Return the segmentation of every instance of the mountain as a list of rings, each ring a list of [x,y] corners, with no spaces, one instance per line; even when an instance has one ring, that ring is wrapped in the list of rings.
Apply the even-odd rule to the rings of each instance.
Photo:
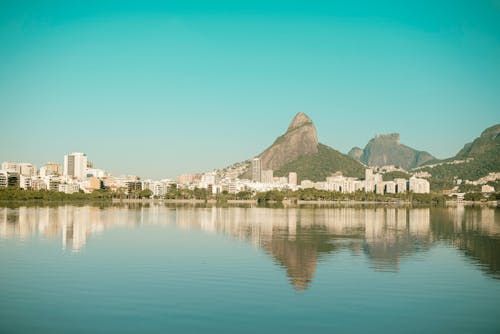
[[[277,176],[287,176],[289,172],[296,172],[297,174],[298,180],[308,179],[316,182],[321,181],[325,181],[326,177],[340,170],[345,176],[360,177],[364,177],[364,166],[357,161],[346,155],[326,145],[320,143],[318,146],[318,152],[313,154],[308,154],[300,156],[299,158],[284,165],[274,173]]]
[[[314,181],[324,181],[326,177],[338,171],[347,176],[362,177],[364,174],[364,166],[357,161],[346,155],[336,150],[318,142],[316,129],[312,121],[306,114],[299,112],[293,119],[288,127],[286,132],[275,140],[273,144],[258,156],[261,160],[262,169],[272,169],[275,176],[288,176],[288,172],[296,172],[299,181],[306,179]],[[243,178],[251,178],[251,173],[249,169],[240,176]]]
[[[349,151],[348,155],[368,166],[376,166],[395,165],[407,170],[420,166],[435,159],[432,155],[424,151],[419,151],[404,145],[400,143],[400,135],[397,133],[391,133],[393,134],[377,135],[367,143],[364,149],[362,149],[355,147]]]
[[[362,157],[364,152],[363,149],[362,149],[358,147],[354,147],[348,152],[348,156],[349,156],[358,161],[361,161]]]
[[[485,176],[492,172],[500,172],[500,124],[497,124],[483,131],[480,136],[470,143],[465,144],[463,148],[452,158],[444,160],[435,165],[423,166],[420,170],[429,172],[432,175],[431,180],[431,190],[449,189],[454,185],[453,180],[456,178],[466,180],[476,180]]]
[[[498,124],[488,128],[481,133],[480,137],[476,138],[473,142],[465,144],[464,146],[457,154],[453,159],[456,160],[460,160],[470,158],[480,157],[485,154],[497,154],[498,157],[500,143],[500,124]]]
[[[284,165],[295,160],[304,155],[315,154],[318,152],[318,140],[316,130],[314,125],[309,117],[300,111],[293,119],[287,130],[282,136],[278,137],[272,145],[262,153],[259,156],[261,163],[263,169],[279,170]]]

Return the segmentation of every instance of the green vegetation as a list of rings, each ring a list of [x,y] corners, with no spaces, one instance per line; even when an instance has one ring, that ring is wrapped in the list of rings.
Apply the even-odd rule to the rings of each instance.
[[[488,197],[488,201],[500,201],[500,192],[497,192],[492,194]]]
[[[463,193],[476,192],[480,192],[481,190],[481,186],[479,185],[475,185],[462,183],[459,187],[458,190],[458,192]]]
[[[392,181],[397,178],[401,178],[408,179],[410,178],[410,174],[404,172],[398,171],[392,171],[394,172],[390,172],[383,174],[383,181]]]
[[[317,153],[304,155],[293,161],[286,164],[280,169],[273,173],[277,176],[288,176],[288,172],[296,172],[299,183],[301,180],[308,179],[314,181],[324,181],[328,176],[340,170],[345,176],[362,177],[364,174],[364,168],[360,163],[349,157],[323,144],[319,144]]]
[[[361,201],[387,203],[404,201],[402,202],[410,202],[416,204],[427,204],[444,205],[448,198],[446,196],[439,194],[416,194],[411,192],[403,194],[388,194],[382,195],[374,193],[367,193],[363,191],[359,191],[352,193],[344,193],[332,191],[319,190],[312,188],[307,189],[302,189],[295,191],[277,191],[275,190],[256,194],[256,198],[259,203],[264,203],[270,201],[276,201],[280,202],[284,199],[311,201]]]
[[[498,152],[500,143],[500,139],[499,135],[500,131],[500,124],[498,124],[484,130],[481,135],[477,138],[471,143],[466,144],[457,154],[453,159],[464,159],[472,157],[480,156],[487,153]]]
[[[480,201],[484,199],[483,195],[480,193],[472,192],[470,193],[466,193],[464,196],[464,200],[469,201]]]
[[[426,171],[430,173],[432,176],[430,180],[431,186],[431,190],[436,191],[444,189],[449,189],[453,187],[453,180],[455,177],[463,180],[476,180],[487,175],[491,172],[498,172],[500,167],[500,151],[492,153],[479,155],[471,161],[458,164],[448,164],[437,166],[433,168],[426,167],[421,170]]]
[[[4,188],[0,190],[0,200],[3,201],[110,201],[113,196],[113,192],[106,190],[97,190],[87,194],[88,193],[79,192],[71,194],[67,194],[62,192],[42,190],[25,190],[17,188]]]
[[[226,191],[213,195],[210,190],[197,188],[193,190],[187,189],[177,189],[173,186],[168,192],[164,198],[167,199],[182,199],[215,200],[220,203],[224,203],[230,200],[255,200],[259,203],[279,202],[280,203],[284,200],[325,201],[351,201],[388,203],[401,202],[409,202],[415,204],[425,204],[442,205],[449,198],[440,194],[417,194],[413,193],[397,194],[387,194],[383,195],[361,191],[350,193],[344,193],[331,191],[319,190],[313,188],[305,189],[301,189],[296,191],[286,190],[282,191],[276,190],[258,193],[253,193],[250,191],[242,191],[236,194],[230,194]],[[39,191],[8,188],[4,189],[0,189],[0,200],[9,201],[109,201],[113,198],[147,198],[151,197],[151,192],[147,190],[128,195],[121,193],[112,192],[108,190],[97,190],[89,194],[81,192],[71,194],[67,194],[60,192],[41,190]],[[477,201],[484,198],[480,193],[468,193],[465,200],[472,200]],[[490,195],[489,200],[498,200],[500,197],[500,193]]]
[[[263,192],[261,193],[257,193],[255,197],[259,203],[263,203],[271,201],[281,202],[285,197],[285,192],[280,191],[276,190],[272,190],[272,191]]]
[[[426,167],[420,170],[429,172],[432,176],[430,180],[432,191],[437,191],[445,189],[452,189],[454,178],[465,180],[476,180],[492,172],[498,172],[500,168],[500,123],[487,129],[477,138],[471,143],[466,144],[458,153],[455,157],[442,161],[445,162],[450,162],[454,160],[463,160],[471,158],[471,161],[458,164],[443,164],[432,168]]]

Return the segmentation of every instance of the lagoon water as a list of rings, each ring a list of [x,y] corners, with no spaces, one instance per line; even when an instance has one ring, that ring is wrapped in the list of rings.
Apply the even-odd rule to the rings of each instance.
[[[321,332],[500,333],[500,208],[418,208],[366,207],[303,208],[209,207],[149,205],[63,206],[20,206],[0,207],[0,333],[288,333]]]

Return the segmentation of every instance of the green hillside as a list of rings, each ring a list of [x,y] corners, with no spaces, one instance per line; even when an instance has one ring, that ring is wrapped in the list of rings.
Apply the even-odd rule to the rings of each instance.
[[[492,172],[500,172],[500,123],[487,129],[475,140],[471,143],[466,144],[463,149],[454,157],[444,161],[448,163],[433,167],[426,167],[420,170],[429,172],[432,176],[430,180],[432,190],[438,190],[452,188],[454,177],[464,180],[476,180]],[[464,160],[469,159],[471,161],[457,164],[451,164],[450,162],[456,160]]]
[[[277,176],[288,176],[288,172],[296,172],[299,182],[302,180],[307,179],[314,181],[324,181],[325,178],[338,171],[340,171],[346,176],[363,177],[364,173],[364,166],[353,159],[323,144],[319,144],[317,153],[304,155],[293,161],[286,164],[281,168],[273,173]]]

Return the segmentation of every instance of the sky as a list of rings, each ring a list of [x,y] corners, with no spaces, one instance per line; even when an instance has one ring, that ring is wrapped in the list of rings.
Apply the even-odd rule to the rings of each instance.
[[[403,143],[414,148],[427,151],[439,158],[452,157],[467,142],[472,141],[486,128],[500,122],[500,1],[127,1],[12,1],[0,0],[0,161],[33,161],[38,167],[48,161],[62,162],[64,154],[84,151],[95,166],[117,175],[126,174],[159,179],[220,168],[258,155],[284,132],[296,112],[304,112],[314,121],[320,142],[346,153],[354,146],[363,147],[375,134],[399,132]]]

